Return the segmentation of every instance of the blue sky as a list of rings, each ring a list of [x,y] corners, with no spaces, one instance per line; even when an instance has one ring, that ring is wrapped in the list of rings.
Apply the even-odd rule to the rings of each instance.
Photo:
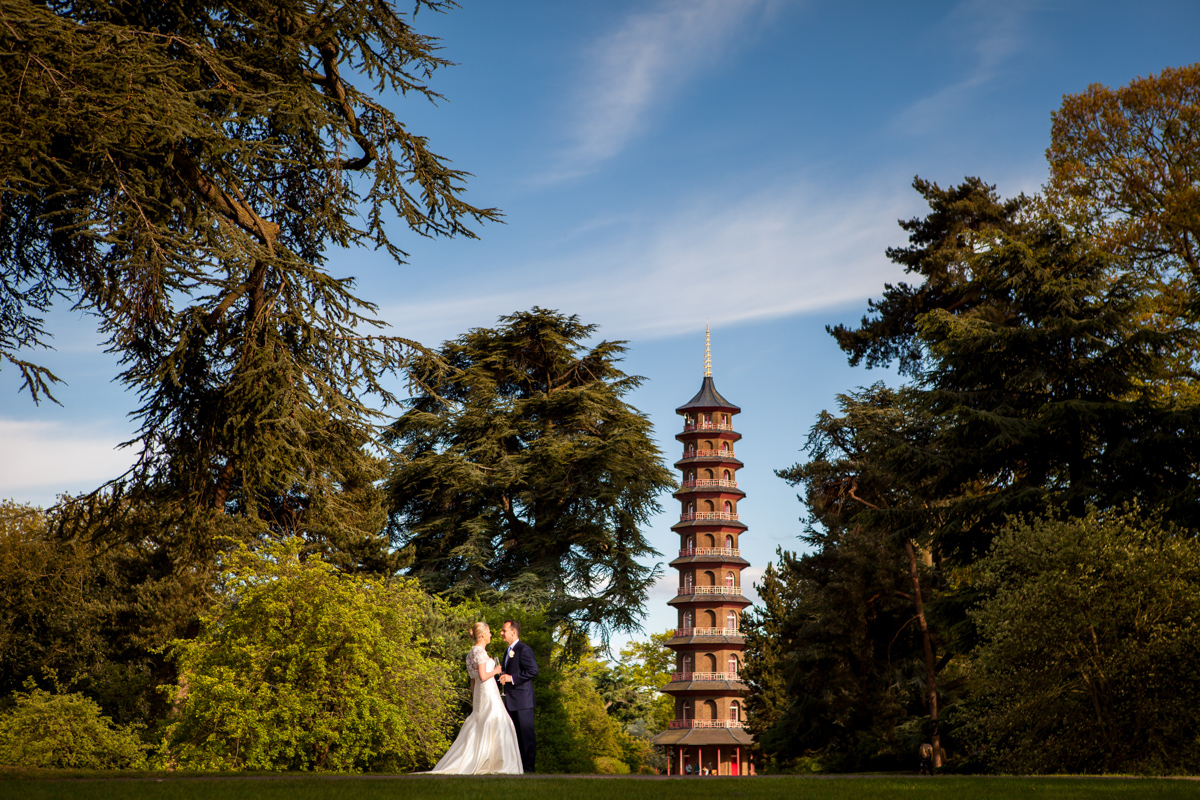
[[[447,100],[435,107],[414,99],[388,98],[397,115],[470,173],[470,201],[503,209],[506,223],[486,226],[477,241],[404,240],[412,263],[400,268],[365,250],[333,254],[330,272],[353,277],[397,333],[434,344],[509,312],[541,304],[599,324],[604,338],[630,340],[626,371],[649,378],[631,402],[651,416],[663,449],[673,462],[680,421],[672,411],[696,392],[702,378],[704,325],[713,326],[713,374],[722,393],[740,406],[742,518],[750,526],[742,545],[757,575],[779,546],[795,549],[803,508],[772,471],[795,462],[815,415],[846,390],[894,375],[849,368],[823,326],[857,320],[884,282],[902,277],[882,252],[905,241],[895,221],[924,212],[910,184],[914,174],[947,185],[978,174],[1006,195],[1036,191],[1045,178],[1050,116],[1063,97],[1096,82],[1111,85],[1197,60],[1200,5],[1192,0],[914,3],[781,0],[663,0],[579,2],[464,0],[462,9],[443,15],[421,12],[417,28],[442,37],[445,56],[458,64],[432,80]],[[44,358],[70,384],[58,393],[65,407],[31,405],[10,368],[0,372],[0,496],[46,504],[60,491],[84,491],[119,473],[132,455],[113,446],[130,436],[133,400],[111,382],[116,363],[100,349],[91,321],[63,311],[51,316],[57,349]],[[652,592],[647,629],[664,630],[675,620],[665,604],[676,582],[671,574]],[[664,497],[665,511],[647,533],[667,557],[679,546],[669,527],[678,505]]]

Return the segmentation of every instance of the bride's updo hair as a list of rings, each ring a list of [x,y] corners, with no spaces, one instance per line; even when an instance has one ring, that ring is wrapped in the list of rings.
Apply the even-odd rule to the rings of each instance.
[[[490,630],[489,626],[484,622],[480,621],[473,624],[470,630],[473,641],[479,640],[485,632]]]

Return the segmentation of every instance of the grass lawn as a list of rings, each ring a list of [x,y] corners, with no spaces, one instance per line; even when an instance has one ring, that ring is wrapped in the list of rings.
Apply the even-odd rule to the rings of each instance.
[[[739,800],[865,800],[907,798],[914,800],[957,800],[1017,798],[1043,800],[1073,800],[1077,798],[1102,798],[1114,800],[1193,798],[1200,796],[1200,781],[1123,778],[895,777],[792,777],[658,779],[566,777],[491,777],[475,778],[414,776],[330,777],[192,777],[173,775],[140,778],[82,777],[63,777],[50,773],[39,773],[35,779],[20,779],[29,772],[0,772],[0,797],[4,800],[140,800],[144,798],[175,800],[377,800],[497,800],[521,796],[536,800],[695,800],[698,790],[701,797],[731,796]]]

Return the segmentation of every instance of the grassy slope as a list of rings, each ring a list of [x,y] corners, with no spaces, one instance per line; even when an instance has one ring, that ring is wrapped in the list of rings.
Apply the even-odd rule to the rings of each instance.
[[[373,800],[499,800],[513,796],[539,800],[694,800],[697,795],[734,796],[739,800],[884,800],[958,800],[1014,798],[1033,800],[1073,800],[1079,798],[1114,800],[1168,800],[1200,797],[1200,782],[1182,780],[1069,778],[950,777],[931,779],[886,777],[842,778],[813,777],[703,778],[664,780],[561,778],[444,777],[356,778],[290,777],[282,778],[187,778],[171,776],[160,779],[13,780],[11,771],[8,780],[0,780],[0,799],[27,800],[140,800],[147,797],[157,800]]]

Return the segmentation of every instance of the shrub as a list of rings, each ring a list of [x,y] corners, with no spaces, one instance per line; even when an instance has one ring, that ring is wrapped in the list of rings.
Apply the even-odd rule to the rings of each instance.
[[[1092,514],[1083,519],[1014,523],[999,537],[991,554],[976,565],[990,596],[974,614],[982,640],[972,667],[972,694],[963,728],[991,767],[1022,773],[1075,772],[1194,773],[1200,771],[1200,709],[1194,700],[1200,693],[1200,540],[1129,513]]]
[[[172,645],[180,668],[181,686],[166,689],[178,693],[182,710],[167,730],[166,745],[169,756],[185,767],[204,769],[305,770],[409,770],[431,765],[445,748],[457,701],[449,673],[452,665],[432,655],[420,624],[440,603],[421,591],[414,580],[384,581],[340,573],[316,556],[301,561],[302,541],[293,538],[253,552],[242,546],[231,554],[222,575],[222,601],[204,619],[199,637]]]
[[[26,685],[28,691],[13,693],[14,707],[0,718],[0,764],[47,768],[99,769],[123,769],[145,767],[145,745],[141,742],[135,727],[114,726],[110,718],[102,715],[100,707],[92,700],[79,693],[55,694],[35,687],[31,680]]]
[[[596,772],[599,774],[610,775],[628,775],[631,771],[629,765],[620,759],[607,756],[600,756],[595,759]]]

